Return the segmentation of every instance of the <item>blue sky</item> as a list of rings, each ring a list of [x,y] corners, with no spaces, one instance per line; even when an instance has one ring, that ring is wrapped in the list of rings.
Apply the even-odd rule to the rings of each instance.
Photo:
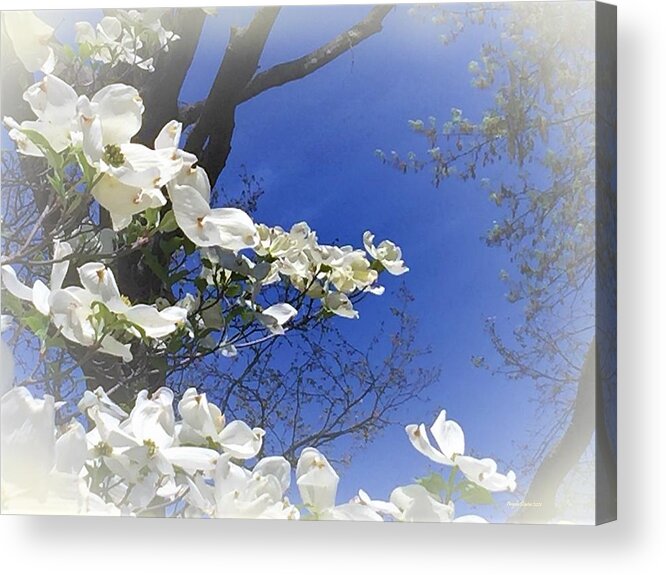
[[[418,343],[434,348],[430,361],[443,367],[442,377],[429,392],[432,404],[406,407],[398,418],[406,423],[431,422],[442,407],[465,428],[470,448],[480,455],[493,455],[507,464],[513,457],[513,440],[524,441],[533,422],[528,385],[507,381],[471,366],[471,354],[493,355],[482,326],[486,315],[507,318],[516,311],[504,301],[505,286],[497,279],[500,268],[509,267],[503,251],[486,247],[482,236],[500,214],[477,182],[463,185],[453,180],[434,189],[428,172],[403,175],[378,161],[374,149],[406,151],[424,149],[423,140],[408,129],[408,120],[434,115],[444,121],[453,107],[462,107],[471,118],[491,104],[491,95],[470,87],[467,63],[477,56],[481,43],[494,33],[478,29],[446,47],[437,40],[442,29],[409,17],[403,5],[386,17],[384,30],[311,76],[262,94],[238,108],[231,155],[220,182],[230,192],[237,186],[241,164],[263,180],[265,190],[255,219],[284,227],[305,219],[318,233],[320,240],[361,245],[361,234],[367,229],[400,245],[411,271],[402,277],[416,298],[413,309],[420,322]],[[351,497],[361,486],[376,497],[388,497],[391,488],[438,468],[411,447],[402,428],[388,429],[345,469],[341,469],[340,500]],[[265,49],[262,68],[300,56],[352,25],[368,12],[368,6],[339,7],[286,7],[280,14]],[[206,24],[200,47],[180,98],[186,102],[204,99],[225,46],[230,23],[247,22],[253,11],[239,9],[227,12],[223,10]],[[389,293],[401,280],[386,275],[387,296],[365,299],[359,307],[361,318],[355,322],[338,321],[347,334],[361,341],[370,337],[394,300]]]
[[[406,6],[400,6],[386,17],[383,30],[309,77],[262,94],[238,108],[231,155],[219,182],[230,194],[241,185],[237,176],[244,164],[248,172],[262,179],[265,191],[254,219],[287,228],[304,219],[318,232],[320,241],[362,245],[362,232],[372,229],[378,241],[387,237],[400,245],[411,271],[400,279],[386,275],[387,294],[378,298],[366,298],[359,307],[361,317],[358,321],[336,320],[353,340],[368,340],[395,300],[391,293],[403,279],[416,298],[412,310],[419,320],[418,344],[434,349],[428,363],[442,366],[442,376],[428,393],[432,403],[408,406],[396,415],[404,424],[424,422],[429,425],[442,407],[462,425],[473,454],[498,458],[501,470],[519,462],[514,442],[522,443],[530,439],[535,424],[529,384],[512,382],[473,367],[470,360],[472,354],[494,355],[482,325],[489,314],[511,327],[518,321],[519,311],[504,300],[505,287],[497,278],[501,268],[511,269],[504,251],[486,247],[482,236],[500,214],[478,182],[445,182],[437,189],[431,185],[429,172],[404,175],[377,160],[374,149],[424,152],[424,140],[410,131],[407,120],[435,116],[443,123],[454,106],[473,118],[492,104],[492,93],[471,88],[467,64],[477,56],[482,43],[497,38],[498,31],[477,27],[446,47],[437,40],[442,29],[408,16]],[[387,498],[392,488],[439,468],[412,448],[401,426],[387,429],[346,468],[340,468],[339,502],[348,499],[361,487],[377,498]],[[305,54],[367,15],[368,6],[284,7],[273,29],[260,63],[262,68]],[[230,26],[247,24],[254,10],[230,7],[207,19],[200,45],[180,98],[187,103],[206,97],[226,45]],[[51,22],[63,21],[57,34],[66,40],[72,23],[87,16],[51,12],[46,15]],[[511,166],[497,166],[491,176],[511,177]],[[501,503],[494,512],[482,511],[487,517],[503,518],[506,509]]]

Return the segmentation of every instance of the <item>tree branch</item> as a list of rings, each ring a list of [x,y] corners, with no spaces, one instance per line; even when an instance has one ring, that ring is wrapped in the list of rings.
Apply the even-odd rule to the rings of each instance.
[[[183,108],[177,117],[186,125],[196,124],[187,142],[186,149],[199,156],[202,164],[207,170],[213,184],[225,165],[231,149],[231,139],[233,134],[235,109],[238,105],[268,90],[302,78],[313,73],[366,39],[382,30],[382,22],[394,5],[381,5],[373,8],[364,19],[312,52],[297,59],[279,64],[259,74],[255,74],[265,41],[277,13],[265,14],[268,8],[260,10],[247,28],[240,31],[232,30],[232,36],[212,89],[207,99]]]
[[[383,20],[394,7],[394,5],[380,5],[373,8],[363,20],[312,52],[297,59],[279,64],[254,76],[241,95],[241,102],[246,101],[265,91],[302,78],[318,70],[369,37],[381,31]]]
[[[235,110],[240,100],[240,95],[256,72],[266,41],[281,7],[266,7],[258,10],[247,28],[232,28],[230,40],[213,84],[202,110],[199,120],[190,134],[185,148],[199,157],[200,163],[207,171],[212,184],[214,184],[225,165],[231,149],[231,139],[235,125]]]

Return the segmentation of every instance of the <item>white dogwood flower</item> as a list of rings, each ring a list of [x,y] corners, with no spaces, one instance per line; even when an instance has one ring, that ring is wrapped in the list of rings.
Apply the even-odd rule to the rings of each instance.
[[[219,435],[225,426],[225,419],[218,407],[208,401],[205,393],[198,393],[195,388],[188,388],[178,404],[178,411],[183,421],[177,427],[177,433],[180,441],[184,443],[199,444],[207,444],[211,441],[217,441]]]
[[[46,286],[41,280],[36,280],[31,289],[18,280],[15,272],[11,266],[5,264],[1,269],[1,275],[3,284],[10,293],[19,299],[26,301],[31,301],[37,310],[47,317],[50,313],[50,298],[53,291],[61,288],[70,263],[66,259],[73,251],[69,243],[56,240],[54,244],[53,257],[54,262],[51,270],[50,287]]]
[[[371,232],[367,231],[363,234],[363,240],[366,251],[376,260],[380,262],[385,269],[391,274],[396,276],[401,275],[410,270],[404,264],[401,249],[392,242],[388,240],[384,240],[377,246],[374,245],[374,236]]]
[[[4,29],[11,42],[17,56],[28,72],[35,72],[40,71],[48,74],[53,71],[56,61],[54,51],[50,44],[54,34],[54,29],[40,19],[31,11],[18,11],[3,11],[2,20]]]
[[[354,310],[352,302],[346,294],[338,292],[330,292],[324,296],[323,302],[326,308],[333,313],[341,317],[352,319],[358,319],[359,316],[358,311]]]
[[[99,301],[103,303],[113,312],[123,317],[143,330],[147,337],[158,339],[169,335],[178,329],[187,319],[187,310],[179,306],[170,306],[158,311],[156,307],[144,304],[129,305],[120,293],[112,271],[103,264],[96,262],[89,262],[77,269],[81,283]]]
[[[297,485],[303,502],[311,513],[317,518],[323,520],[345,520],[382,521],[381,516],[369,506],[354,500],[348,503],[336,505],[336,497],[339,477],[326,458],[316,448],[308,447],[301,452],[296,468]]]
[[[390,496],[390,501],[399,511],[396,519],[407,522],[449,522],[453,520],[454,512],[454,508],[452,504],[448,503],[443,503],[435,499],[423,486],[416,484],[402,486],[393,490]]]
[[[135,88],[122,84],[111,84],[101,89],[90,99],[86,96],[79,97],[71,86],[56,76],[50,74],[26,89],[23,97],[29,104],[37,119],[24,121],[20,125],[11,118],[5,118],[5,124],[10,128],[9,137],[16,141],[19,151],[25,155],[42,156],[42,151],[30,139],[29,130],[40,133],[57,154],[72,145],[81,145],[90,163],[94,165],[101,161],[108,146],[117,146],[128,143],[141,127],[141,119],[144,109],[142,100]]]
[[[42,399],[36,399],[26,387],[15,387],[0,398],[0,467],[2,490],[2,511],[6,513],[51,514],[118,514],[118,509],[90,492],[81,475],[87,452],[85,435],[80,424],[73,423],[58,437],[55,421],[55,402],[52,396],[47,395]]]
[[[242,210],[235,208],[211,208],[206,200],[197,189],[189,185],[174,185],[168,188],[176,221],[187,237],[195,244],[202,247],[217,246],[235,252],[245,248],[253,248],[257,242],[257,234],[255,226],[250,217]]]
[[[270,306],[256,315],[257,319],[272,333],[277,335],[281,335],[285,333],[284,325],[297,315],[297,311],[294,307],[287,303],[278,303]]]
[[[446,419],[446,412],[442,410],[433,424],[430,430],[437,443],[439,450],[431,444],[424,424],[412,424],[405,427],[409,440],[418,451],[433,461],[450,466],[457,466],[467,479],[491,492],[506,491],[513,491],[516,487],[516,477],[514,472],[510,471],[505,475],[497,472],[497,463],[491,458],[478,459],[464,454],[465,448],[464,434],[459,424],[454,421]]]
[[[506,475],[502,474],[497,471],[497,463],[492,458],[485,458],[479,459],[469,456],[458,456],[455,461],[464,475],[472,482],[492,492],[497,492],[506,491],[513,492],[516,488],[516,477],[514,471],[509,471]]]
[[[416,449],[431,460],[446,465],[453,466],[455,457],[464,453],[465,446],[464,433],[459,424],[454,421],[446,419],[446,411],[442,410],[437,417],[430,430],[437,443],[439,450],[432,446],[428,437],[424,424],[412,424],[405,427],[409,440]]]

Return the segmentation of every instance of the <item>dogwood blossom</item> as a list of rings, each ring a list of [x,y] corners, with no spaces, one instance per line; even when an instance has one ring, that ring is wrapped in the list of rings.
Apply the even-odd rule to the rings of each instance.
[[[89,54],[91,60],[114,67],[122,62],[150,72],[154,71],[154,54],[158,51],[168,51],[169,43],[179,39],[178,35],[163,27],[160,18],[164,10],[117,10],[115,15],[106,16],[94,27],[87,21],[75,23],[77,44]]]
[[[89,262],[77,268],[81,286],[62,287],[69,264],[65,258],[73,252],[68,242],[55,242],[53,263],[50,288],[38,279],[32,289],[18,280],[15,271],[8,265],[2,266],[1,273],[3,284],[7,290],[20,300],[30,301],[40,313],[49,317],[62,336],[71,341],[87,347],[97,345],[101,352],[122,357],[126,361],[132,361],[132,355],[129,344],[120,342],[115,336],[104,332],[104,324],[96,316],[96,303],[102,303],[118,317],[127,320],[131,325],[127,332],[136,337],[145,336],[156,339],[165,337],[176,331],[187,319],[187,310],[178,306],[169,306],[160,310],[147,304],[130,305],[120,293],[112,271],[100,262]]]
[[[41,71],[48,74],[53,71],[56,61],[54,51],[50,44],[55,30],[40,19],[31,11],[19,11],[4,11],[2,17],[3,27],[12,44],[15,53],[28,72],[34,72]]]
[[[307,448],[302,451],[298,461],[296,470],[297,484],[304,504],[315,517],[322,520],[349,520],[382,521],[381,516],[370,507],[354,500],[346,504],[336,505],[336,495],[339,481],[339,477],[326,458],[316,448]]]
[[[53,397],[47,395],[42,399],[35,399],[26,387],[15,387],[3,395],[0,401],[1,408],[0,425],[0,444],[2,499],[2,513],[19,513],[117,515],[119,511],[116,507],[90,492],[83,477],[83,471],[86,455],[85,437],[76,423],[70,424],[65,431],[59,434],[55,424],[55,405]]]
[[[491,492],[510,491],[516,490],[516,477],[514,472],[510,471],[505,475],[498,472],[496,462],[490,458],[478,459],[464,454],[465,448],[465,442],[463,430],[456,421],[446,420],[446,411],[442,410],[437,417],[430,430],[437,443],[439,450],[431,444],[424,424],[411,424],[406,426],[405,430],[412,445],[421,453],[433,461],[444,465],[458,467],[468,480]]]
[[[402,250],[392,242],[388,240],[384,240],[377,246],[374,245],[374,236],[371,232],[366,231],[363,236],[363,240],[366,250],[376,261],[380,262],[385,269],[392,275],[401,275],[410,270],[405,266],[402,257]]]
[[[284,334],[285,330],[284,325],[297,315],[297,310],[289,304],[285,303],[278,303],[270,306],[257,315],[257,319],[272,333],[278,335]]]
[[[257,241],[257,234],[254,224],[249,216],[239,208],[211,208],[202,195],[193,187],[189,185],[174,185],[169,188],[169,193],[173,207],[174,214],[179,227],[192,242],[201,247],[216,246],[235,252],[247,248],[253,248]]]
[[[129,414],[117,405],[102,388],[84,392],[77,406],[88,418],[88,429],[77,418],[55,427],[56,404],[51,396],[36,399],[26,387],[17,387],[2,395],[2,509],[17,513],[36,512],[143,515],[152,513],[153,509],[177,508],[186,517],[299,519],[381,521],[486,522],[475,514],[455,517],[455,503],[450,499],[443,500],[420,484],[400,486],[392,491],[388,501],[374,500],[363,489],[349,502],[336,504],[339,476],[326,457],[317,449],[309,447],[302,450],[294,471],[305,514],[287,496],[292,480],[292,468],[283,456],[264,456],[251,466],[246,466],[262,449],[263,428],[252,428],[242,421],[227,422],[218,407],[208,401],[207,396],[193,388],[186,390],[174,411],[174,392],[162,387],[150,395],[146,390],[140,391]]]

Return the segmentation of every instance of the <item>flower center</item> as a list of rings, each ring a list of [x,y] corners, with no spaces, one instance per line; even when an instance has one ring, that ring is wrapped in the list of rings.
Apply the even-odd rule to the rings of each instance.
[[[113,167],[119,167],[123,165],[125,161],[125,158],[119,146],[114,144],[107,144],[104,149],[103,160],[107,163]]]

